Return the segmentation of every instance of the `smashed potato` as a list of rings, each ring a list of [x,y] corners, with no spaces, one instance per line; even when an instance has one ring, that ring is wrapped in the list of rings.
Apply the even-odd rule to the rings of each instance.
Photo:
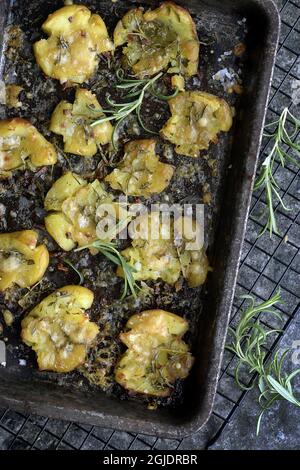
[[[22,329],[21,336],[22,340],[36,352],[38,365],[40,370],[47,370],[64,373],[69,372],[82,365],[85,361],[87,350],[92,344],[99,332],[98,326],[94,323],[90,321],[88,315],[84,312],[91,307],[94,298],[93,294],[90,290],[80,286],[66,286],[56,291],[47,297],[30,312],[22,321]]]
[[[45,201],[45,209],[52,212],[45,219],[45,225],[48,232],[63,250],[70,251],[78,245],[80,247],[85,246],[99,239],[109,241],[116,237],[118,230],[116,226],[111,230],[105,231],[102,225],[103,219],[108,220],[111,215],[113,221],[114,219],[125,224],[118,224],[120,231],[128,224],[127,218],[128,214],[126,210],[113,201],[112,196],[108,194],[98,180],[88,183],[77,175],[73,173],[69,172],[56,181],[46,196]],[[101,236],[104,230],[105,236]]]
[[[21,167],[25,167],[28,161],[32,167],[36,167],[52,165],[57,162],[57,154],[53,145],[46,140],[31,123],[26,120],[19,118],[4,120],[0,121],[0,170],[7,171],[17,169]]]
[[[182,273],[187,282],[189,287],[194,288],[204,284],[208,273],[211,270],[207,256],[203,247],[203,239],[202,239],[200,227],[194,219],[187,217],[180,217],[174,221],[174,241],[180,261]]]
[[[70,153],[86,157],[91,157],[97,153],[98,146],[107,144],[111,141],[113,128],[110,122],[101,123],[91,128],[90,123],[103,116],[102,108],[95,95],[86,89],[77,89],[75,100],[73,105],[65,101],[61,101],[53,112],[50,125],[50,130],[55,133],[63,136],[64,142],[64,151]]]
[[[159,215],[152,213],[151,215],[145,214],[141,215],[129,225],[129,232],[133,239],[132,246],[121,252],[126,260],[134,269],[133,275],[136,280],[154,280],[161,279],[168,284],[173,285],[177,282],[181,274],[187,280],[189,287],[197,287],[204,284],[209,270],[209,263],[203,247],[203,243],[196,247],[198,249],[190,249],[188,243],[192,242],[193,235],[184,231],[181,238],[178,237],[178,221],[170,222],[162,220]],[[122,268],[118,267],[117,274],[123,276]],[[189,225],[184,223],[184,220],[180,219],[182,224]]]
[[[188,375],[194,361],[188,346],[182,339],[188,328],[188,324],[186,320],[172,313],[161,310],[149,310],[132,316],[126,324],[128,331],[120,335],[121,341],[129,348],[120,359],[115,369],[115,380],[127,390],[147,395],[165,397],[170,395],[175,381],[179,379],[185,379]]]
[[[180,154],[192,157],[198,157],[201,150],[208,149],[210,142],[217,143],[217,136],[220,131],[228,132],[232,125],[232,111],[226,101],[211,94],[199,91],[192,91],[190,92],[182,92],[168,101],[172,116],[163,127],[161,131],[162,136],[172,143],[176,145],[176,152]]]
[[[38,238],[38,233],[32,230],[27,230],[4,234],[0,234],[0,292],[14,285],[15,284],[23,288],[31,287],[42,278],[49,264],[49,254],[45,245],[41,245],[37,246]]]
[[[153,75],[169,67],[168,73],[178,73],[188,76],[192,76],[196,74],[198,70],[199,54],[199,42],[195,25],[193,20],[188,11],[177,5],[172,2],[166,1],[159,8],[147,11],[144,14],[143,8],[137,8],[129,11],[125,15],[119,22],[114,32],[114,42],[116,47],[126,44],[123,50],[125,66],[132,68],[134,74],[141,78]]]
[[[106,52],[113,51],[114,47],[112,42],[109,38],[106,26],[101,17],[96,14],[92,14],[88,8],[82,5],[71,5],[62,8],[51,14],[42,26],[43,30],[50,38],[40,40],[34,44],[34,51],[37,62],[45,74],[50,77],[54,78],[67,85],[81,84],[89,79],[96,70],[99,62],[99,55]]]
[[[116,169],[109,175],[105,179],[110,185],[114,189],[123,191],[126,195],[150,197],[153,194],[162,192],[169,184],[174,172],[174,168],[170,165],[160,162],[158,157],[155,153],[156,140],[151,139],[131,141],[125,145],[125,155],[123,160],[117,169]]]

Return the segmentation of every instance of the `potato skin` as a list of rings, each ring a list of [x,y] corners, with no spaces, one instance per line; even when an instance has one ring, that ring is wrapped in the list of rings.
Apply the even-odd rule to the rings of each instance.
[[[23,288],[30,287],[41,280],[49,264],[49,253],[45,245],[41,245],[37,246],[38,237],[38,233],[33,230],[22,231],[2,234],[0,234],[0,293],[15,284]]]
[[[99,62],[98,56],[105,52],[113,51],[114,47],[112,42],[109,38],[105,24],[100,16],[92,13],[88,8],[82,5],[71,5],[62,8],[51,14],[42,26],[43,31],[50,37],[47,39],[42,39],[34,44],[34,51],[37,62],[45,74],[50,77],[58,80],[63,84],[71,86],[85,82],[94,74]]]
[[[176,145],[176,152],[183,155],[193,157],[198,157],[201,150],[208,149],[211,142],[216,143],[219,132],[228,132],[232,125],[232,111],[226,101],[211,94],[199,91],[192,91],[190,92],[182,92],[168,101],[170,109],[172,115],[161,130],[161,136]]]
[[[7,171],[16,169],[24,165],[25,159],[28,159],[33,167],[37,167],[53,165],[57,162],[57,154],[53,145],[47,141],[29,121],[21,118],[15,118],[11,119],[0,121],[0,170]]]
[[[153,194],[158,194],[165,190],[169,184],[174,172],[174,167],[159,161],[159,157],[155,153],[156,140],[152,139],[145,139],[143,140],[138,140],[127,143],[124,150],[125,156],[119,167],[106,177],[105,179],[113,189],[123,191],[125,194],[133,196],[142,196],[148,199]]]
[[[63,373],[70,372],[84,363],[88,349],[93,343],[99,331],[98,325],[90,321],[85,311],[91,307],[94,299],[94,295],[90,290],[80,286],[66,286],[59,289],[47,297],[25,316],[21,323],[22,329],[21,336],[22,340],[36,352],[39,369]]]
[[[131,67],[135,75],[142,78],[146,76],[151,76],[165,69],[171,64],[171,66],[168,70],[169,73],[178,73],[188,76],[192,76],[196,74],[198,70],[199,56],[199,42],[195,25],[188,11],[172,2],[169,0],[156,9],[147,11],[144,13],[142,8],[135,8],[126,13],[124,17],[120,20],[115,29],[114,38],[115,47],[127,44],[123,49],[125,65]],[[178,55],[182,58],[179,60]]]
[[[85,89],[77,89],[74,104],[69,103],[66,101],[61,101],[55,109],[52,115],[50,125],[50,130],[55,133],[63,136],[64,142],[64,148],[65,152],[86,157],[92,157],[98,152],[98,145],[104,145],[111,142],[113,128],[109,121],[98,125],[92,128],[89,124],[99,118],[104,116],[101,106],[94,94]]]
[[[153,396],[166,397],[170,395],[172,391],[171,385],[178,379],[183,379],[187,377],[194,361],[187,344],[181,339],[188,329],[188,324],[186,320],[172,313],[158,309],[145,311],[129,318],[126,327],[127,331],[120,334],[120,339],[128,348],[118,361],[115,370],[115,380],[126,389],[132,392]]]

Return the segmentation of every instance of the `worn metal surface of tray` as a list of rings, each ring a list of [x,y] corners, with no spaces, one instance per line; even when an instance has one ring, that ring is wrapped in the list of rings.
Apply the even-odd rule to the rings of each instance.
[[[213,214],[207,242],[210,260],[213,270],[201,295],[201,310],[191,318],[193,333],[191,340],[193,353],[197,359],[180,400],[155,410],[146,409],[145,403],[126,399],[94,389],[74,387],[71,382],[54,380],[52,375],[43,379],[39,373],[29,374],[16,365],[0,369],[0,401],[2,405],[28,412],[124,430],[177,438],[193,433],[206,422],[212,409],[232,301],[251,195],[279,32],[279,17],[273,2],[269,0],[192,0],[178,3],[189,9],[195,20],[202,45],[199,76],[188,83],[190,89],[200,88],[226,98],[236,109],[235,124],[230,136],[222,136],[217,146],[211,146],[208,154],[217,159],[218,175],[211,183],[213,198]],[[9,24],[18,24],[26,34],[26,25],[30,25],[30,34],[25,37],[26,48],[25,65],[20,66],[18,73],[26,71],[26,57],[32,60],[31,43],[40,36],[40,26],[49,13],[63,5],[60,1],[33,2],[0,0],[0,11],[1,51],[7,46],[4,32]],[[93,1],[81,1],[103,16],[111,32],[119,17],[133,5],[158,6],[156,1],[97,2]],[[243,94],[239,97],[225,93],[221,83],[211,78],[222,68],[233,69],[243,79]],[[43,130],[52,110],[51,99],[41,89],[40,93],[44,95],[39,103],[31,107],[32,115],[28,115],[29,108],[21,115],[32,119]],[[241,41],[246,44],[246,56],[240,61],[226,53]],[[13,80],[14,70],[6,65],[7,55],[2,54],[1,71]],[[17,220],[7,224],[8,231],[20,228]],[[38,109],[47,115],[44,123],[38,123]],[[184,189],[180,196],[189,196],[190,189],[188,180]],[[185,316],[182,307],[173,305],[172,310]],[[34,68],[32,80],[39,80],[39,70]],[[186,157],[176,157],[175,163],[180,164]],[[199,167],[202,179],[206,171]],[[57,102],[62,98],[57,90]]]

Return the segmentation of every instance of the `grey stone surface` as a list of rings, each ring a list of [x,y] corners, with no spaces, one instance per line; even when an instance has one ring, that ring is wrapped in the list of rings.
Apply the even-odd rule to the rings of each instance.
[[[257,403],[258,393],[255,387],[252,392],[248,392],[240,407],[238,407],[234,415],[220,437],[215,444],[211,446],[212,449],[251,450],[263,450],[267,449],[276,450],[300,450],[300,409],[293,405],[285,401],[278,402],[266,413],[262,421],[260,435],[256,436],[256,424],[260,409]],[[289,348],[293,348],[293,341],[300,340],[300,309],[298,314],[289,327],[280,343],[279,348],[283,350]],[[286,370],[290,371],[300,366],[292,363],[292,356],[288,356],[286,363]],[[294,390],[300,401],[300,375],[294,381]]]

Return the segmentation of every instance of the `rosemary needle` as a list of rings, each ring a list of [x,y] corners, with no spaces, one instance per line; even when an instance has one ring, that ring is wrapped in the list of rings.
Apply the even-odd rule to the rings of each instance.
[[[136,283],[133,275],[134,269],[127,263],[125,259],[117,249],[115,243],[109,242],[104,242],[100,240],[96,240],[96,241],[90,244],[80,248],[76,249],[75,252],[79,252],[85,249],[90,248],[95,248],[103,255],[117,266],[121,267],[123,271],[124,275],[124,286],[123,293],[121,299],[122,300],[127,296],[129,292],[137,299],[137,291],[141,289]]]
[[[271,138],[274,142],[270,152],[263,162],[260,174],[255,183],[254,190],[264,189],[266,197],[267,205],[268,218],[266,223],[259,235],[260,237],[268,230],[271,238],[272,233],[279,234],[274,207],[275,200],[278,200],[280,206],[285,210],[289,210],[279,193],[279,186],[276,180],[276,176],[274,173],[274,168],[277,158],[283,168],[287,160],[300,167],[300,162],[287,153],[285,149],[286,145],[290,149],[294,150],[297,155],[300,156],[300,143],[294,141],[300,130],[300,121],[286,107],[282,112],[278,120],[271,123],[264,127],[267,129],[274,129],[273,131],[263,135]],[[293,129],[290,131],[286,130],[288,122]]]
[[[147,128],[143,122],[141,115],[141,108],[145,97],[145,93],[148,91],[154,96],[161,100],[167,100],[177,95],[178,89],[171,95],[164,95],[158,92],[154,87],[155,83],[163,76],[163,72],[161,72],[152,78],[142,79],[125,79],[119,70],[117,76],[119,82],[116,86],[118,90],[122,90],[128,92],[125,96],[125,99],[130,100],[123,103],[117,103],[113,101],[108,97],[107,102],[110,107],[109,109],[103,109],[104,114],[105,112],[109,116],[104,116],[96,120],[90,124],[91,128],[105,122],[115,121],[115,127],[112,140],[114,147],[116,147],[116,139],[119,128],[126,118],[131,114],[135,112],[141,126],[146,132],[155,133]]]
[[[267,351],[265,348],[267,339],[270,334],[282,332],[280,330],[274,329],[266,331],[262,326],[259,320],[254,320],[258,314],[268,312],[280,318],[280,314],[271,308],[282,300],[278,291],[272,298],[256,306],[253,297],[248,295],[242,297],[251,300],[250,306],[242,313],[241,319],[235,330],[230,327],[229,331],[232,337],[232,342],[225,347],[230,351],[237,356],[238,360],[235,372],[235,379],[240,388],[244,390],[248,390],[253,388],[255,381],[248,387],[242,384],[240,378],[240,372],[241,366],[245,366],[249,374],[257,374],[257,382],[260,393],[259,398],[259,403],[261,410],[257,424],[257,434],[259,434],[262,418],[265,412],[272,406],[274,402],[279,400],[284,399],[297,406],[300,407],[300,402],[294,395],[291,382],[294,377],[300,373],[300,369],[293,370],[289,375],[282,371],[284,361],[290,350],[286,350],[280,354],[280,350],[277,351],[272,359],[268,361]]]
[[[72,268],[74,271],[78,276],[80,281],[79,285],[82,285],[84,282],[84,277],[82,273],[78,270],[70,260],[66,259],[64,259],[63,262]]]

